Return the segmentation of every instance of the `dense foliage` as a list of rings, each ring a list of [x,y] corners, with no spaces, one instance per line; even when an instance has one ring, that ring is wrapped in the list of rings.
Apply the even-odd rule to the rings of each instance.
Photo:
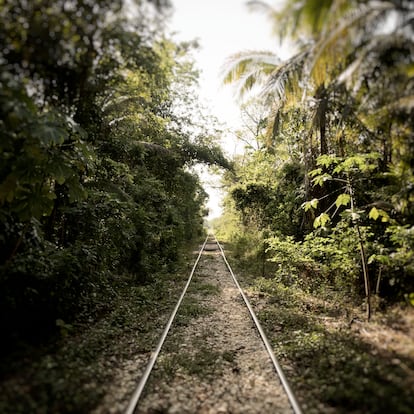
[[[365,295],[369,309],[371,292],[375,292],[383,298],[413,303],[414,281],[413,233],[414,229],[413,165],[414,143],[413,105],[414,81],[414,28],[412,19],[413,3],[408,1],[380,1],[376,2],[331,0],[318,2],[287,0],[281,10],[259,1],[250,1],[250,5],[267,13],[280,35],[296,45],[296,53],[284,60],[271,52],[240,53],[231,57],[224,75],[224,82],[236,84],[238,92],[248,98],[243,110],[248,121],[244,130],[238,133],[246,144],[245,154],[236,161],[235,172],[226,176],[225,183],[229,191],[224,218],[217,225],[222,235],[233,240],[240,249],[239,254],[252,254],[262,261],[276,262],[271,271],[284,283],[295,283],[312,289],[330,285],[343,290],[358,301]],[[240,222],[245,231],[240,236]]]
[[[153,270],[174,262],[182,244],[201,234],[206,194],[190,167],[198,162],[228,166],[213,136],[216,131],[201,128],[192,89],[197,81],[197,74],[187,56],[192,44],[175,44],[163,37],[162,18],[167,5],[164,1],[82,0],[5,0],[0,3],[0,113],[1,154],[0,175],[0,322],[3,336],[38,336],[66,326],[75,318],[93,319],[108,308],[120,279],[134,285],[149,281]]]

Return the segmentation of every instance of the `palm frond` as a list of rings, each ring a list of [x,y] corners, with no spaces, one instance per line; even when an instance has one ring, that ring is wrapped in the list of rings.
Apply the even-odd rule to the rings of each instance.
[[[282,63],[271,73],[262,92],[264,95],[273,92],[277,94],[282,100],[286,98],[286,88],[290,86],[291,92],[297,92],[300,88],[299,81],[301,78],[301,73],[308,54],[308,50],[300,52]]]
[[[120,110],[119,109],[126,106],[130,103],[136,103],[134,104],[144,105],[146,102],[144,98],[140,95],[132,95],[128,96],[124,95],[125,96],[120,96],[112,99],[107,102],[102,106],[102,110],[104,114],[107,114],[116,109]]]
[[[256,85],[263,83],[266,78],[274,69],[274,67],[280,63],[280,59],[273,52],[265,51],[248,51],[235,54],[228,58],[223,67],[223,76],[222,80],[223,84],[236,84],[238,91],[238,95],[241,96],[246,92]]]
[[[371,74],[379,66],[387,66],[383,58],[387,59],[396,50],[401,52],[405,50],[407,55],[414,56],[414,43],[409,34],[402,32],[390,34],[379,34],[372,36],[370,40],[356,49],[355,58],[341,74],[337,78],[337,82],[346,84],[349,89],[353,85],[354,92],[360,88],[366,74]],[[411,77],[413,64],[412,59],[408,63],[402,58],[400,63],[396,65],[394,61],[390,62],[395,70],[399,70],[402,75],[406,77]]]
[[[286,1],[280,12],[273,8],[262,6],[264,2],[260,1],[256,1],[248,2],[257,6],[254,8],[265,12],[274,20],[274,28],[279,28],[279,34],[281,38],[288,36],[297,39],[304,35],[313,37],[321,32],[328,22],[332,17],[344,12],[344,9],[349,7],[345,0],[292,0]]]
[[[251,0],[246,2],[246,4],[250,10],[255,11],[263,12],[264,13],[268,16],[273,13],[276,12],[276,9],[270,5],[270,4],[265,1],[257,0]]]
[[[231,55],[226,61],[223,66],[222,71],[224,75],[223,80],[224,84],[232,83],[238,80],[248,72],[254,70],[258,67],[265,69],[271,68],[280,63],[280,60],[274,52],[268,51],[244,51]]]
[[[319,59],[329,50],[335,50],[337,45],[342,39],[347,38],[352,29],[356,28],[359,23],[363,22],[364,27],[366,28],[378,21],[387,13],[396,7],[390,2],[381,1],[379,2],[372,2],[365,4],[353,9],[339,21],[334,22],[338,24],[326,32],[314,46],[314,53],[311,54],[312,58],[309,64],[309,73],[312,73],[317,64]]]

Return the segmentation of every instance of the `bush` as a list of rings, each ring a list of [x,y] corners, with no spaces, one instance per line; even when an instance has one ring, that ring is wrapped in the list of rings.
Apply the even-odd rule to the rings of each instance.
[[[270,256],[269,261],[278,264],[275,273],[276,278],[287,285],[295,284],[307,290],[318,290],[323,284],[347,292],[359,292],[360,288],[359,279],[360,273],[359,250],[353,229],[339,225],[328,235],[322,235],[318,230],[307,235],[303,242],[295,240],[291,237],[274,236],[265,240],[268,245],[267,252]]]

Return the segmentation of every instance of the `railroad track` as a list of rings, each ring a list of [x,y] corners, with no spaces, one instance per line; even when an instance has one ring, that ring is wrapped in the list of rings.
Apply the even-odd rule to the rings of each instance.
[[[124,414],[153,412],[190,413],[242,412],[247,413],[302,413],[301,409],[281,368],[247,297],[241,288],[220,244],[213,236],[209,234],[201,247],[186,284],[155,349],[152,354]],[[151,375],[163,358],[163,347],[168,338],[173,337],[180,328],[176,322],[180,317],[180,308],[190,295],[193,304],[199,301],[204,306],[208,305],[210,310],[201,318],[195,318],[184,331],[184,337],[174,344],[174,358],[181,360],[186,357],[193,362],[184,374],[181,369],[170,368],[169,379],[153,381],[152,389],[148,390]],[[214,296],[199,295],[196,288],[189,294],[190,285],[199,283],[200,290],[207,289],[214,291]],[[201,356],[202,360],[197,367],[197,359],[194,355]],[[164,357],[164,363],[171,355],[171,348],[170,354]],[[201,350],[193,350],[195,343]],[[203,379],[203,369],[207,372]]]

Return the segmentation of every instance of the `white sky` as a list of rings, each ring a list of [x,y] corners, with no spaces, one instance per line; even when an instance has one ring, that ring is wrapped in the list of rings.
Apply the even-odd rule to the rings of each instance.
[[[241,126],[238,106],[235,100],[231,86],[222,86],[219,77],[222,66],[229,56],[240,51],[253,50],[277,50],[278,40],[271,32],[271,24],[263,14],[249,11],[245,0],[172,0],[175,9],[170,27],[171,31],[176,32],[175,39],[185,41],[197,39],[201,47],[194,55],[198,67],[201,71],[200,86],[200,97],[202,101],[206,101],[212,112],[220,121],[225,123],[234,130]],[[210,218],[219,215],[221,211],[220,205],[221,193],[207,182],[204,187],[211,197],[208,206],[210,210]],[[231,155],[237,150],[235,141],[225,143],[226,150]],[[213,186],[218,186],[218,180],[210,177],[209,181],[214,180]]]
[[[170,26],[172,31],[176,32],[176,40],[188,40],[199,39],[200,49],[194,56],[201,73],[200,84],[201,88],[200,95],[209,102],[212,110],[219,120],[225,122],[232,127],[236,127],[240,124],[238,107],[234,99],[231,86],[221,86],[219,76],[221,68],[227,57],[238,52],[248,50],[276,50],[278,40],[271,33],[271,27],[265,16],[259,13],[251,13],[246,5],[246,0],[172,0],[174,8],[173,18]]]

